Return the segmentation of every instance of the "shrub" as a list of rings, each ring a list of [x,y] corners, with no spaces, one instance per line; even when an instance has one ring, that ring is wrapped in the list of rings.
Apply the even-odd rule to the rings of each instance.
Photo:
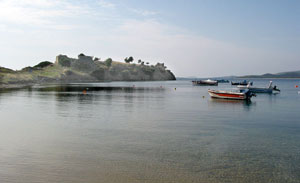
[[[109,58],[104,61],[104,62],[107,67],[110,67],[112,63],[112,59],[110,58]]]
[[[127,57],[123,60],[127,63],[133,62],[133,60],[134,60],[132,56],[131,55],[128,59]]]
[[[43,68],[53,64],[53,63],[48,61],[44,61],[42,62],[41,62],[38,64],[33,67],[35,68]]]

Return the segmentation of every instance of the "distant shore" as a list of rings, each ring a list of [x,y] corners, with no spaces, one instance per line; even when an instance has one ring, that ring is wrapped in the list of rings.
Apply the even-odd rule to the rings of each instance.
[[[300,79],[300,77],[295,77],[297,78],[293,77],[288,78],[276,77],[267,78],[261,77],[262,78],[259,77],[237,77],[237,79],[296,79],[294,80]]]

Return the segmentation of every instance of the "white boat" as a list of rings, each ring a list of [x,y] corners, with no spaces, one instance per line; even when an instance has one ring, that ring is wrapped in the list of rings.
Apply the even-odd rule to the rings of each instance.
[[[210,90],[209,88],[208,92],[211,97],[216,98],[226,99],[243,100],[248,100],[253,96],[255,96],[247,89],[236,92],[230,91],[214,90]]]
[[[197,81],[197,80],[191,82],[195,85],[218,85],[218,81],[208,79],[206,80],[201,80]]]
[[[273,93],[273,91],[277,91],[280,92],[280,91],[276,86],[272,86],[272,81],[270,81],[269,85],[266,87],[256,87],[252,86],[249,84],[246,86],[242,85],[238,85],[237,88],[240,89],[248,89],[251,91],[249,92],[258,93]]]

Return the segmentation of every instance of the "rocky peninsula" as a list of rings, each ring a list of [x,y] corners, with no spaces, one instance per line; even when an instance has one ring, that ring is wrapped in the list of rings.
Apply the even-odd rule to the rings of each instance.
[[[96,57],[87,56],[79,53],[78,58],[71,58],[65,55],[58,55],[54,63],[47,61],[42,62],[35,66],[31,67],[27,67],[20,70],[16,71],[2,67],[0,67],[0,84],[2,87],[11,85],[27,85],[36,84],[59,83],[86,82],[96,82],[119,81],[148,81],[171,80],[177,80],[171,71],[166,69],[165,63],[158,63],[155,65],[148,65],[150,63],[139,60],[137,64],[133,63],[133,57],[126,58],[124,63],[115,61],[110,58],[103,61]]]

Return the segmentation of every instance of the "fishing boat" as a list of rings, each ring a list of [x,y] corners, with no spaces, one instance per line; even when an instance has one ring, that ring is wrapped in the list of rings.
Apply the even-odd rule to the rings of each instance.
[[[266,87],[255,87],[248,84],[247,86],[242,85],[238,85],[237,88],[240,89],[248,89],[251,91],[249,92],[256,93],[273,93],[274,91],[279,92],[281,91],[276,87],[278,86],[272,86],[272,81],[270,81],[269,85]]]
[[[208,90],[209,95],[213,98],[227,99],[242,100],[250,100],[252,96],[254,96],[248,89],[242,90],[236,92],[232,91],[213,90],[208,89],[210,90]]]
[[[250,83],[251,86],[253,83],[254,82],[250,82],[246,80],[243,81],[239,82],[232,82],[231,80],[231,85],[248,85]]]
[[[197,80],[191,82],[195,85],[218,85],[218,82],[214,80],[206,79],[208,80]]]

